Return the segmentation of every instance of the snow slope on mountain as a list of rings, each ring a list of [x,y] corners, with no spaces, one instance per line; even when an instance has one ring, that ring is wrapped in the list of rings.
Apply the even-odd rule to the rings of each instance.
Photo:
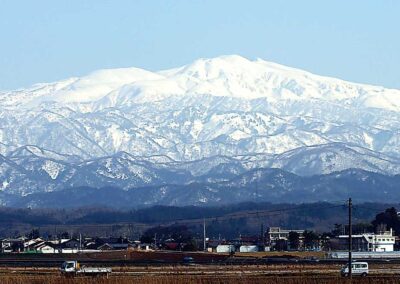
[[[283,169],[301,176],[306,176],[328,174],[353,168],[363,169],[367,171],[390,175],[396,174],[400,173],[400,163],[399,159],[395,159],[373,151],[353,145],[348,145],[340,143],[333,143],[322,145],[298,148],[276,156],[270,166],[270,167]]]
[[[257,154],[231,157],[217,156],[189,162],[179,162],[163,157],[136,157],[125,152],[121,152],[109,156],[82,161],[73,156],[61,155],[32,146],[20,147],[5,157],[0,155],[0,191],[13,194],[26,195],[43,191],[52,192],[75,187],[84,187],[99,188],[107,186],[128,190],[140,187],[158,186],[171,184],[176,185],[186,185],[200,183],[216,183],[230,181],[247,172],[259,169],[278,168],[302,176],[307,176],[328,174],[354,168],[365,169],[372,172],[391,176],[400,172],[400,163],[390,157],[362,148],[355,146],[350,147],[344,144],[333,143],[324,145],[301,148],[277,155],[271,155]]]
[[[380,87],[352,83],[332,78],[319,76],[297,69],[261,60],[251,61],[239,56],[223,56],[211,59],[200,59],[189,65],[174,69],[157,72],[152,72],[136,68],[107,69],[94,72],[87,76],[79,78],[73,78],[50,84],[38,84],[31,88],[1,93],[1,104],[8,107],[37,104],[46,101],[55,101],[65,104],[94,102],[109,96],[115,98],[109,100],[110,106],[117,106],[126,101],[126,95],[130,96],[129,101],[134,103],[153,102],[171,96],[208,95],[246,99],[267,98],[269,102],[273,103],[284,100],[321,100],[374,108],[379,108],[396,111],[400,111],[400,91],[387,89]]]
[[[275,167],[304,176],[329,173],[354,167],[374,172],[392,175],[400,173],[400,90],[347,82],[342,80],[315,75],[307,72],[258,59],[253,62],[237,55],[198,60],[185,66],[163,71],[153,72],[135,68],[100,70],[80,78],[72,78],[49,84],[44,83],[25,89],[0,93],[0,153],[3,158],[0,167],[0,185],[4,190],[24,194],[41,190],[52,191],[73,186],[91,186],[114,185],[125,189],[147,185],[166,184],[176,176],[180,184],[195,181],[222,181],[258,167],[267,168]]]
[[[108,185],[120,188],[127,190],[131,188],[172,183],[184,184],[192,181],[192,175],[187,171],[176,168],[163,167],[142,158],[138,158],[123,152],[116,153],[115,155],[84,161],[79,160],[73,156],[61,155],[35,147],[30,146],[20,148],[11,153],[8,157],[0,156],[0,180],[4,184],[0,184],[0,191],[16,194],[24,195],[42,191],[47,192],[57,191],[67,188],[83,186],[88,186],[98,188]]]
[[[2,106],[11,108],[15,106],[31,106],[36,105],[46,101],[57,101],[63,103],[82,103],[95,101],[118,88],[125,85],[140,81],[150,81],[162,78],[161,76],[151,72],[136,68],[124,68],[120,69],[110,69],[100,70],[92,73],[87,76],[80,78],[72,78],[55,83],[45,84],[36,84],[31,88],[8,92],[1,94],[2,102]]]
[[[48,193],[36,193],[20,198],[15,198],[0,192],[0,198],[6,206],[40,208],[103,207],[125,208],[144,207],[154,205],[186,206],[190,205],[205,206],[218,206],[242,202],[258,202],[266,200],[273,203],[308,203],[312,202],[345,200],[350,195],[359,202],[393,203],[400,198],[398,187],[400,176],[385,176],[360,170],[349,170],[329,175],[306,177],[300,177],[278,169],[257,169],[243,174],[227,182],[209,183],[200,183],[185,185],[167,185],[137,188],[129,191],[124,191],[117,188],[109,187],[98,189],[85,187],[69,189]]]

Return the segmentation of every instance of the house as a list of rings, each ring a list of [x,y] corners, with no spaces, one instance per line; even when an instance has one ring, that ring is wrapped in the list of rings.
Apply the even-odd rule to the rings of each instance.
[[[266,233],[266,241],[267,245],[264,250],[270,250],[272,247],[279,250],[285,250],[289,248],[290,246],[289,240],[289,236],[290,232],[294,232],[298,234],[299,236],[299,244],[301,245],[303,242],[304,238],[303,233],[304,235],[304,230],[301,230],[283,229],[279,227],[269,227]]]
[[[49,253],[75,253],[79,251],[80,245],[79,241],[75,239],[64,239],[45,241],[41,238],[37,238],[24,242],[24,252]]]
[[[137,245],[137,249],[139,250],[152,251],[155,249],[154,244],[146,243],[141,243]]]
[[[267,231],[267,239],[268,241],[272,241],[283,240],[288,241],[290,231],[291,232],[295,232],[299,234],[299,238],[302,239],[303,237],[304,230],[288,230],[282,229],[279,227],[269,227]]]
[[[177,242],[173,241],[175,240],[170,240],[168,241],[167,241],[162,244],[162,248],[168,250],[180,250],[181,248],[181,244]]]
[[[19,237],[21,238],[10,238],[2,239],[1,242],[1,252],[3,253],[18,252],[22,252],[24,249],[24,244],[25,238],[23,237]]]
[[[100,245],[94,240],[90,240],[92,239],[88,240],[84,240],[86,241],[83,243],[83,248],[87,250],[97,250]]]
[[[385,252],[394,251],[395,240],[395,236],[393,234],[393,230],[391,229],[388,231],[381,232],[377,234],[373,233],[366,233],[362,234],[352,235],[352,249],[355,251]],[[336,239],[338,247],[336,248],[339,250],[346,250],[348,247],[348,235],[339,235]]]
[[[260,237],[258,236],[240,236],[238,244],[241,245],[254,245],[259,243],[260,241]]]
[[[97,249],[102,251],[109,250],[113,250],[113,246],[107,243],[106,243],[104,244],[103,244],[97,247]]]
[[[85,249],[98,250],[125,250],[132,247],[135,247],[136,245],[126,238],[115,238],[111,237],[109,238],[97,238],[93,240],[91,240],[85,243]]]
[[[79,240],[73,239],[69,239],[61,242],[61,247],[64,249],[79,249],[81,248],[81,244],[80,244]]]
[[[131,247],[132,247],[132,245],[127,243],[119,244],[121,243],[114,243],[108,244],[110,243],[105,243],[97,248],[97,249],[102,251],[107,250],[126,250]]]
[[[36,238],[34,239],[26,240],[23,245],[24,245],[24,252],[31,252],[35,250],[34,247],[38,244],[43,242],[45,241],[41,238]]]
[[[40,253],[54,253],[58,252],[57,246],[50,242],[42,241],[44,242],[40,242],[33,246],[33,250]]]

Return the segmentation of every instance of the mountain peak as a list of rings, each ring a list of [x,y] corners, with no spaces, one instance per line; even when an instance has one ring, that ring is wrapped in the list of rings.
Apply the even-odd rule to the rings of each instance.
[[[260,59],[250,60],[238,55],[225,55],[213,58],[202,58],[182,67],[156,72],[152,72],[137,68],[126,68],[98,70],[80,78],[73,78],[50,84],[41,84],[35,88],[19,90],[14,92],[0,93],[0,106],[11,110],[15,106],[25,106],[30,108],[46,102],[56,102],[62,105],[82,105],[90,111],[91,104],[95,104],[97,109],[121,105],[154,102],[163,100],[172,97],[183,97],[195,95],[204,95],[251,100],[261,98],[267,99],[269,103],[280,103],[284,101],[307,101],[322,100],[326,102],[338,104],[352,104],[358,107],[377,108],[400,112],[400,90],[392,90],[366,85],[352,83],[333,78],[319,76],[302,70],[289,67]]]

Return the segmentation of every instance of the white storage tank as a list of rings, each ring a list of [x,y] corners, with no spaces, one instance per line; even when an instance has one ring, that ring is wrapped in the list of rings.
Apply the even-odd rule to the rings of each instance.
[[[235,251],[235,246],[233,245],[218,245],[216,249],[217,253],[230,253]]]
[[[239,252],[258,252],[258,246],[254,245],[242,245],[239,250],[241,251]]]

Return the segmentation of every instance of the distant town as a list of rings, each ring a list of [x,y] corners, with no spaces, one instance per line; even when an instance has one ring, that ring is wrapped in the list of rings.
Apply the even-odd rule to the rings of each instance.
[[[234,254],[238,252],[245,253],[276,251],[307,251],[324,252],[331,257],[340,257],[336,252],[346,251],[348,247],[348,226],[341,224],[334,224],[333,229],[329,232],[318,233],[307,229],[275,227],[261,227],[259,235],[241,235],[235,238],[225,238],[221,235],[217,238],[211,238],[207,236],[207,231],[212,224],[207,224],[204,219],[203,226],[203,235],[193,234],[186,225],[157,226],[146,230],[137,240],[126,236],[115,237],[105,236],[90,236],[79,234],[71,234],[64,232],[54,235],[42,236],[39,229],[34,229],[24,236],[4,238],[0,241],[1,253],[40,254],[95,252],[122,250],[151,251],[206,251],[212,253],[223,253]],[[400,220],[399,213],[392,207],[377,215],[371,223],[357,223],[352,228],[352,251],[357,252],[382,253],[390,253],[395,256],[400,247]]]
[[[46,239],[33,232],[28,236],[23,236],[16,238],[5,238],[1,240],[1,253],[77,253],[81,251],[89,252],[94,251],[125,250],[125,249],[146,250],[200,251],[204,248],[202,247],[203,239],[186,239],[181,236],[177,238],[172,235],[164,236],[160,236],[158,240],[144,237],[142,240],[132,240],[126,237],[114,238],[116,237],[92,237],[76,236],[70,237],[66,234],[52,239]],[[227,240],[223,239],[212,239],[206,238],[206,251],[211,252],[224,253],[270,251],[320,251],[343,250],[347,249],[348,235],[337,235],[327,234],[319,235],[312,231],[302,230],[293,230],[276,227],[270,227],[266,232],[263,240],[256,236],[241,236],[236,239]],[[391,252],[400,245],[400,238],[394,235],[393,229],[387,231],[381,231],[377,233],[365,233],[353,235],[353,251],[359,251],[384,252]]]

